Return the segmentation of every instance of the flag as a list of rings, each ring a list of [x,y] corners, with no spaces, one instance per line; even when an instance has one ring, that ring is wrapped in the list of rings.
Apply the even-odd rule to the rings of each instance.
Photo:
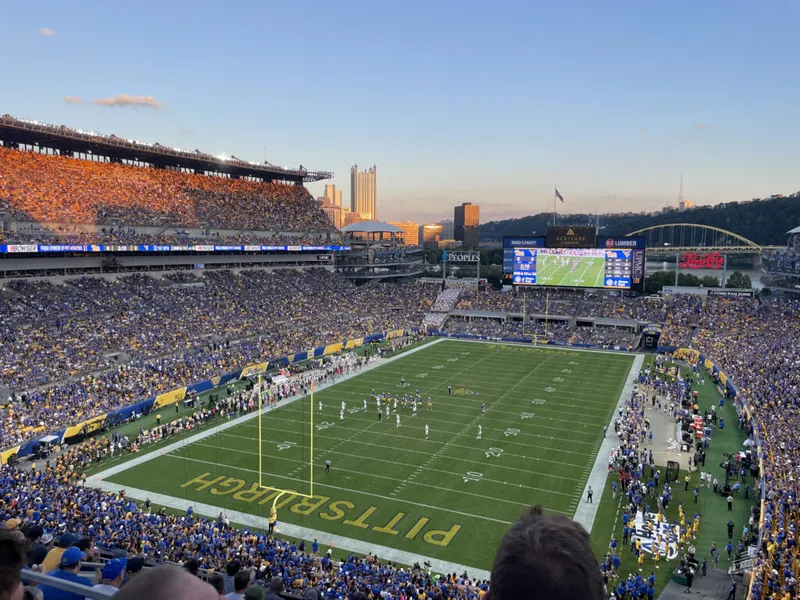
[[[563,203],[565,202],[563,197],[557,189],[556,187],[555,190],[555,196]]]

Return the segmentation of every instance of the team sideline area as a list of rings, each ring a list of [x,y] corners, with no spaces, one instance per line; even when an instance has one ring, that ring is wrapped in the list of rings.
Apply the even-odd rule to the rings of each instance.
[[[103,479],[123,487],[174,498],[176,508],[198,503],[257,516],[266,529],[272,505],[277,500],[278,533],[283,522],[319,531],[320,542],[333,534],[488,571],[500,538],[525,507],[540,504],[548,511],[574,516],[608,423],[631,371],[632,356],[450,340],[425,346],[394,361],[345,380],[309,397],[273,409],[262,417],[262,454],[259,458],[257,419],[252,419],[169,452],[152,454],[152,459]],[[310,498],[258,488],[259,463],[264,486],[309,494],[311,475],[308,468],[313,433],[314,496]]]

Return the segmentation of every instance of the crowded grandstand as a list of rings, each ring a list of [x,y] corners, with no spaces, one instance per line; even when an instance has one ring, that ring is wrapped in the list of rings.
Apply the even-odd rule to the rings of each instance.
[[[0,212],[3,216],[2,245],[23,247],[17,258],[7,254],[2,261],[24,260],[41,244],[183,244],[196,243],[288,245],[253,265],[214,269],[178,268],[167,260],[142,274],[120,271],[65,274],[64,255],[24,278],[7,267],[0,294],[0,388],[5,396],[0,411],[0,511],[5,545],[20,544],[28,583],[33,572],[115,593],[167,562],[204,579],[221,595],[239,593],[248,598],[315,590],[309,598],[483,598],[495,583],[482,571],[446,573],[427,564],[427,555],[407,564],[309,539],[291,539],[273,531],[274,520],[257,529],[236,526],[226,515],[173,511],[103,488],[91,477],[111,461],[121,461],[213,423],[246,418],[262,410],[251,388],[225,389],[253,374],[281,373],[272,386],[257,388],[279,406],[321,387],[366,372],[386,359],[443,338],[643,356],[648,334],[658,342],[619,407],[599,410],[607,428],[610,411],[614,450],[600,460],[605,477],[596,502],[627,498],[615,519],[611,544],[601,540],[590,597],[652,598],[663,581],[643,572],[644,554],[632,538],[630,551],[613,536],[629,538],[627,517],[655,513],[674,522],[689,588],[697,567],[692,541],[706,522],[683,498],[679,513],[665,517],[674,490],[683,480],[654,477],[650,410],[657,405],[673,429],[699,415],[692,394],[704,377],[714,382],[714,397],[734,403],[745,446],[755,448],[756,477],[736,488],[736,502],[761,500],[741,536],[731,534],[730,567],[747,558],[748,589],[753,599],[795,597],[798,571],[797,441],[797,303],[796,299],[681,295],[652,298],[612,289],[484,289],[477,282],[423,278],[400,282],[362,281],[315,260],[282,264],[294,247],[341,237],[302,184],[305,173],[273,171],[238,177],[101,160],[23,149],[16,143],[0,146]],[[357,268],[406,261],[414,251],[389,244],[364,256],[343,250],[338,264]],[[796,256],[788,252],[769,259],[776,268],[796,273]],[[481,392],[442,380],[443,395],[477,396]],[[39,584],[44,600],[64,597],[50,578]],[[696,485],[702,470],[690,458],[684,491]],[[119,434],[117,426],[151,416],[134,434]],[[658,569],[661,540],[646,559]],[[175,416],[162,420],[164,406],[175,407]],[[572,362],[564,362],[558,372],[569,376]],[[591,484],[581,506],[593,500]],[[568,414],[551,417],[556,428]]]

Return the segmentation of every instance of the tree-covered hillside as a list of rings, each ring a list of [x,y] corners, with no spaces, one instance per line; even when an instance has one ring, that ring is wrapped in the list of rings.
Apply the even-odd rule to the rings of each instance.
[[[650,226],[673,223],[693,223],[718,227],[739,234],[761,245],[781,245],[786,243],[786,231],[800,225],[800,191],[791,196],[741,202],[734,202],[696,208],[682,212],[674,211],[647,215],[633,214],[600,216],[601,235],[622,235]],[[505,236],[528,235],[543,235],[552,217],[552,213],[542,213],[527,217],[486,223],[480,227],[482,240],[498,240]],[[595,216],[584,214],[559,215],[559,224],[583,225],[594,223]]]

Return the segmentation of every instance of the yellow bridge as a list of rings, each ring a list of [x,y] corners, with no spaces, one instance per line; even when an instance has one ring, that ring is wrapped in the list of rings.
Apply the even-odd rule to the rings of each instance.
[[[641,236],[646,239],[646,255],[666,255],[683,254],[689,252],[704,253],[737,254],[744,255],[748,254],[761,255],[763,251],[784,248],[777,246],[761,246],[750,240],[738,234],[716,227],[705,225],[689,223],[676,223],[648,227],[631,232],[627,236]]]

